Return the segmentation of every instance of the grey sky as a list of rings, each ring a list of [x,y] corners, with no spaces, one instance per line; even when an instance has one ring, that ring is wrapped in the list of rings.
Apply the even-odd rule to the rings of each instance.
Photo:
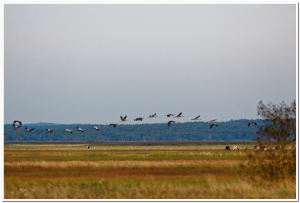
[[[203,4],[185,5],[159,4],[141,5],[129,4],[124,5],[92,4],[63,5],[47,4],[33,5],[4,4],[4,123],[11,123],[16,119],[28,123],[43,122],[66,123],[88,123],[107,124],[120,121],[120,115],[127,115],[130,121],[126,124],[141,123],[132,121],[137,117],[146,117],[157,112],[158,118],[146,119],[142,123],[152,123],[167,122],[166,114],[182,112],[185,117],[173,120],[184,122],[189,121],[200,114],[203,122],[213,119],[224,121],[232,119],[257,119],[257,105],[259,101],[278,103],[282,101],[289,103],[296,99],[296,4]]]

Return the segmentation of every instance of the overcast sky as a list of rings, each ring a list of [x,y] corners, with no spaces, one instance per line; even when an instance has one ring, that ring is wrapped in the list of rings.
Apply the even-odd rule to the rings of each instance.
[[[184,118],[171,118],[176,121],[186,122],[199,115],[203,122],[215,119],[222,121],[241,119],[257,119],[257,105],[259,101],[277,103],[284,101],[289,104],[296,99],[296,3],[294,4],[182,4],[139,4],[110,4],[47,4],[4,4],[4,123],[11,123],[15,120],[20,120],[24,123],[49,122],[68,124],[78,123],[87,124],[108,124],[112,122],[119,123],[120,115],[127,116],[130,121],[126,124],[145,123],[159,123],[171,120],[164,115],[170,113],[177,114],[181,112]],[[137,122],[132,120],[138,117],[144,117],[145,121]],[[146,117],[155,113],[159,116],[151,119]]]

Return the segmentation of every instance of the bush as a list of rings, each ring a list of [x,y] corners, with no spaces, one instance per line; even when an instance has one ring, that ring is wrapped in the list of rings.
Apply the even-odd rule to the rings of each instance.
[[[283,179],[290,180],[295,180],[296,176],[296,151],[295,147],[289,148],[296,142],[296,105],[295,101],[289,106],[283,102],[278,105],[274,105],[270,103],[266,105],[261,102],[258,105],[258,115],[265,118],[264,125],[259,127],[257,134],[258,135],[255,139],[261,150],[248,153],[249,158],[246,162],[241,164],[241,173],[247,173],[253,179],[259,177],[266,181],[281,183]],[[265,146],[268,150],[263,150]]]

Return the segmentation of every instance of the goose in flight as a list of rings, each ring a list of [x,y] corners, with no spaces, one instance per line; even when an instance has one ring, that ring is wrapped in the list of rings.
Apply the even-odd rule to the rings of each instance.
[[[141,121],[145,118],[140,117],[133,120],[135,121],[139,121],[140,120]]]
[[[248,128],[251,124],[257,125],[257,123],[255,122],[249,122],[248,124]]]
[[[168,114],[164,116],[171,117],[169,116],[174,116],[176,114]]]
[[[127,115],[124,117],[120,116],[121,120],[120,122],[128,121],[130,120],[126,120],[127,116]]]
[[[214,122],[218,119],[213,119],[215,120],[211,120],[208,122]]]
[[[23,122],[15,120],[13,123],[14,127],[16,122],[17,124],[17,121],[20,125],[21,127],[22,123]]]
[[[72,135],[73,130],[65,129],[64,133],[65,132],[70,132]]]
[[[83,131],[86,129],[81,129],[81,128],[77,126],[77,131],[85,132]]]
[[[45,129],[48,131],[44,133],[50,133],[54,131],[52,129],[52,131],[49,129]]]
[[[98,131],[99,131],[99,128],[97,126],[93,126],[92,129],[94,129]]]
[[[22,122],[20,121],[15,120],[13,123],[14,129],[15,130],[20,130],[20,128],[22,124]],[[21,125],[17,125],[14,123],[17,123],[17,122]]]
[[[116,127],[116,123],[110,123],[109,126],[113,126]]]
[[[198,118],[200,118],[200,115],[190,120],[200,120],[202,120]]]
[[[175,123],[175,121],[169,121],[168,124],[169,127],[171,124],[171,123]]]
[[[13,124],[14,128],[14,130],[20,130],[20,127],[22,126],[18,126]]]
[[[211,124],[210,126],[210,130],[214,125],[218,126],[218,124]]]
[[[185,117],[180,115],[182,115],[182,112],[180,112],[177,116],[173,117],[176,118]]]
[[[35,128],[29,129],[26,127],[25,128],[26,132],[32,132],[34,129]]]
[[[148,119],[149,118],[157,117],[156,114],[156,113],[152,115],[149,115]]]

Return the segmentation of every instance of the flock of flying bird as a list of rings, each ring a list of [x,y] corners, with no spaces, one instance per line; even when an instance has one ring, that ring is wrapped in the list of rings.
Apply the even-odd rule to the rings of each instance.
[[[22,123],[23,122],[15,120],[13,123],[14,129],[15,130],[20,130]],[[172,118],[176,118],[185,117],[183,116],[181,111],[177,116],[174,115],[176,114],[170,114],[164,115],[168,117],[173,116],[175,116]],[[217,119],[212,120],[208,121],[213,123],[210,126],[210,130],[214,125],[218,126],[218,124],[214,123]],[[121,121],[118,122],[123,122],[128,121],[130,120],[126,120],[127,116],[127,115],[123,117],[121,116],[120,115]],[[25,128],[26,132],[33,132],[34,128],[30,129],[26,127]],[[83,132],[86,130],[77,126],[77,131]],[[133,120],[135,121],[143,121],[144,118],[140,117],[135,119]],[[177,122],[172,120],[167,122],[169,127],[171,124]],[[257,125],[257,123],[252,121],[248,123],[248,127],[252,124]],[[65,132],[68,132],[72,134],[73,132],[73,130],[65,129],[64,133]],[[190,120],[200,120],[200,115],[196,117]],[[92,129],[99,131],[99,127],[95,126],[93,126]],[[155,114],[149,116],[148,118],[152,118],[157,117],[155,112]],[[109,126],[114,126],[115,128],[117,124],[115,123],[110,123]],[[46,129],[48,131],[44,133],[52,133],[53,131],[54,130]],[[19,125],[16,125],[16,123],[19,123]]]

